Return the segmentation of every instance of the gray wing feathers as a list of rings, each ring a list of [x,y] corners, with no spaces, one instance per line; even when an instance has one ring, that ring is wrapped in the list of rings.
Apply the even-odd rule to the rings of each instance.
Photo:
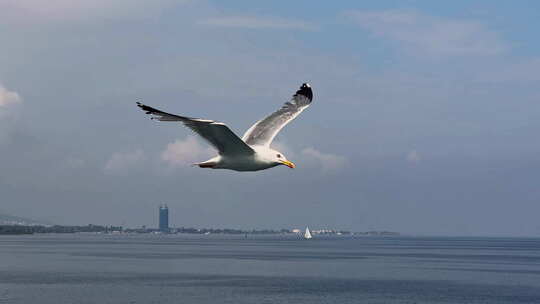
[[[224,155],[254,154],[254,150],[252,149],[224,124],[219,122],[208,120],[186,117],[167,113],[162,111],[137,102],[137,106],[148,114],[152,115],[152,118],[160,121],[179,121],[196,133],[202,137],[214,147],[218,150],[219,154]]]
[[[244,135],[242,139],[245,142],[249,145],[258,145],[269,146],[272,141],[282,128],[295,118],[306,108],[311,104],[313,96],[311,88],[308,84],[304,83],[292,98],[290,102],[286,102],[279,110],[254,124]]]

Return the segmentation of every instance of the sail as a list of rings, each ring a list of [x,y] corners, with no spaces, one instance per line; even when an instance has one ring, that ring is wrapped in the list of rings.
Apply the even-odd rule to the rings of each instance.
[[[308,227],[306,227],[306,230],[304,236],[305,239],[311,239],[312,237],[312,236]]]

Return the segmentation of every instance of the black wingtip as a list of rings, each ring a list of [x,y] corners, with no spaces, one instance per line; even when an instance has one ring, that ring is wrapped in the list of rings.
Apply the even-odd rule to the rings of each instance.
[[[313,93],[310,85],[308,84],[310,83],[303,83],[300,88],[296,93],[295,95],[300,95],[304,96],[310,100],[308,101],[312,101],[313,97]]]
[[[148,114],[152,114],[159,111],[153,108],[139,102],[136,102],[136,105]]]

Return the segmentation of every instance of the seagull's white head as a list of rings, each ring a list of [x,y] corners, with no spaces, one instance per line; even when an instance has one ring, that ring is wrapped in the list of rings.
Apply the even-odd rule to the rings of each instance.
[[[272,150],[272,158],[273,162],[277,165],[283,165],[288,167],[292,169],[293,169],[297,166],[294,163],[288,160],[287,159],[284,154],[280,152],[275,150]]]
[[[286,158],[283,153],[280,152],[276,150],[264,147],[265,148],[260,148],[256,149],[259,159],[264,162],[271,165],[272,166],[284,165],[290,168],[296,168],[295,164],[288,160]]]
[[[274,150],[273,150],[274,154],[273,161],[278,165],[284,165],[290,168],[295,168],[296,166],[294,163],[286,159],[286,157],[281,152]]]

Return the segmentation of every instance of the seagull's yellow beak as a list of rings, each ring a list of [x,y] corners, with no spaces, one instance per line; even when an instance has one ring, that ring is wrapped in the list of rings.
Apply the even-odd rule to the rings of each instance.
[[[281,161],[281,163],[289,167],[290,168],[294,168],[296,167],[295,164],[289,161],[283,160],[285,161]]]

